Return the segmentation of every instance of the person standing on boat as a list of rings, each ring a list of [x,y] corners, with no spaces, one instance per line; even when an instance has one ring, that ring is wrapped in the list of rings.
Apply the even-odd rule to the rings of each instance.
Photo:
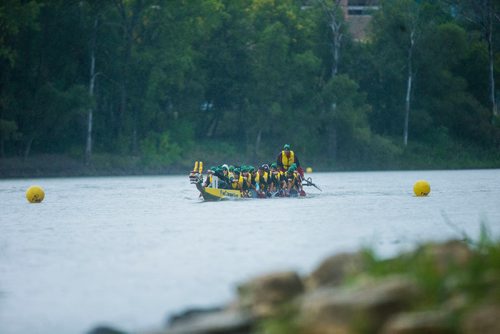
[[[277,164],[278,168],[281,172],[285,172],[295,163],[298,172],[303,179],[304,175],[304,172],[300,165],[300,163],[297,155],[290,149],[290,145],[289,144],[285,144],[282,151],[280,153],[277,157]]]

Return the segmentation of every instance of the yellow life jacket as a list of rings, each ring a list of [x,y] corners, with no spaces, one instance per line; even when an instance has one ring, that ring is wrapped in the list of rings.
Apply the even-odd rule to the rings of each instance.
[[[257,173],[256,178],[256,183],[261,191],[263,190],[267,190],[269,186],[268,182],[269,180],[269,174],[268,172],[264,172],[261,176],[259,173]]]
[[[208,187],[209,186],[212,184],[213,180],[213,176],[211,174],[207,174],[207,177],[205,183]]]
[[[263,183],[267,183],[268,177],[268,173],[266,172],[263,173],[265,174],[256,173],[255,178],[254,177],[255,181],[256,184]]]
[[[237,182],[238,189],[242,190],[243,189],[243,185],[244,179],[241,173],[240,175]]]
[[[234,189],[241,189],[240,186],[240,181],[242,184],[242,180],[241,173],[238,178],[234,177],[231,184],[231,188]]]
[[[291,165],[295,162],[294,153],[293,151],[290,151],[290,155],[289,159],[286,155],[285,151],[283,149],[281,157],[284,170],[288,170]]]
[[[260,183],[267,184],[268,182],[269,175],[268,172],[264,172],[264,174],[262,174],[262,176],[258,173],[257,172],[256,179],[256,183]]]
[[[248,173],[248,176],[243,180],[246,182],[246,186],[249,190],[251,187],[252,176],[251,173]]]

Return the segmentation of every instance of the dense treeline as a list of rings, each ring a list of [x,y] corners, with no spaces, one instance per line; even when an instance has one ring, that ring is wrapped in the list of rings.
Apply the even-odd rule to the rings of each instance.
[[[367,39],[356,42],[350,34],[338,1],[326,0],[115,0],[111,1],[5,0],[0,3],[0,153],[2,157],[27,157],[38,154],[55,154],[74,157],[91,165],[112,157],[133,157],[141,166],[158,167],[187,163],[193,160],[243,159],[257,161],[271,159],[285,142],[290,143],[307,163],[338,168],[381,168],[498,166],[500,142],[495,84],[500,66],[500,4],[495,0],[448,1],[382,0],[373,15]]]

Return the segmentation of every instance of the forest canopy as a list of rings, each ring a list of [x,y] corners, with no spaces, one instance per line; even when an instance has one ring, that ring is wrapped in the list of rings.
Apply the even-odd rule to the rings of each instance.
[[[500,60],[500,5],[498,1],[485,0],[379,0],[369,13],[371,20],[362,39],[352,35],[343,0],[115,0],[111,1],[3,0],[0,5],[0,159],[25,158],[42,154],[68,156],[88,165],[96,165],[110,157],[133,157],[137,166],[162,169],[171,166],[187,166],[200,159],[215,163],[262,162],[272,160],[285,143],[290,143],[303,162],[325,169],[500,167],[500,124],[497,107]]]

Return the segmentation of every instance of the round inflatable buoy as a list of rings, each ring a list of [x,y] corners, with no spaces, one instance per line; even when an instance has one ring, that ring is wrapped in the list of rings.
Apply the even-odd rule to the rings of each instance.
[[[31,186],[26,192],[26,196],[27,200],[31,203],[39,203],[43,201],[44,197],[44,190],[39,186]]]
[[[313,171],[314,170],[310,167],[307,167],[306,170],[307,173],[312,173]]]
[[[430,192],[430,183],[424,180],[418,180],[414,185],[413,189],[416,196],[427,196]]]

